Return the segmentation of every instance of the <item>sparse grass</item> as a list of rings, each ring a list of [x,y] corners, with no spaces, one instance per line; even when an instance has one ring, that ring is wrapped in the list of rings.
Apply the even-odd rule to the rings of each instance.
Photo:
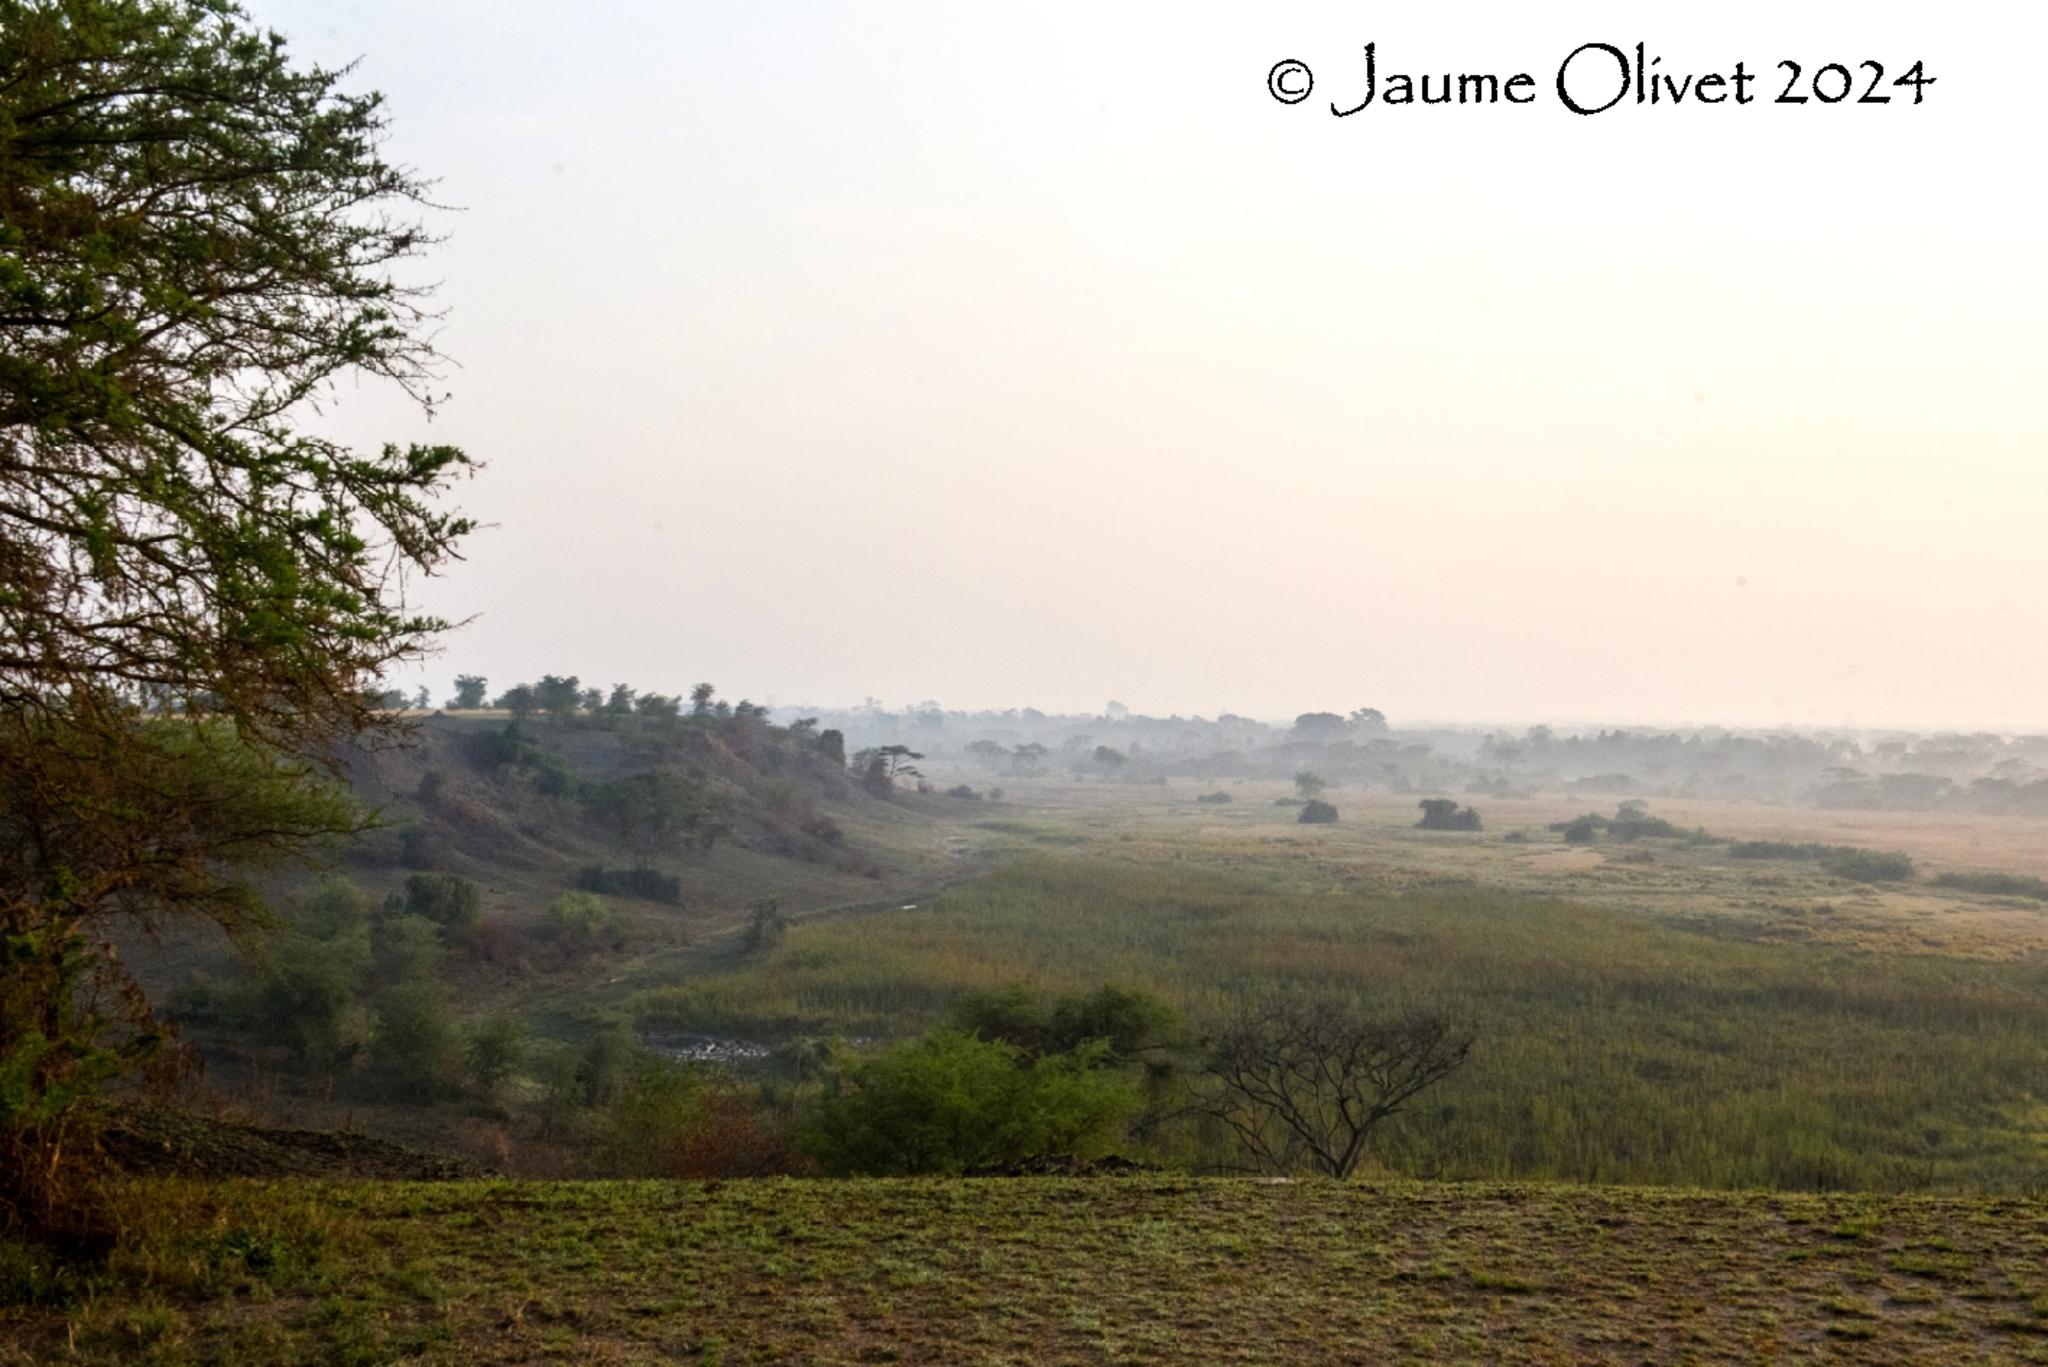
[[[1808,1356],[1830,1341],[1881,1345],[1888,1361],[2031,1360],[2048,1353],[2037,1308],[2048,1281],[2048,1209],[2035,1202],[1692,1193],[1612,1188],[1246,1182],[1152,1178],[809,1182],[222,1186],[214,1195],[247,1210],[316,1209],[337,1251],[318,1266],[264,1280],[239,1271],[149,1276],[58,1307],[0,1309],[0,1361],[167,1362],[883,1361],[1684,1361]],[[1968,1284],[1895,1269],[1897,1259],[1940,1238],[1970,1270]],[[1828,1258],[1792,1258],[1850,1223],[1874,1231]]]

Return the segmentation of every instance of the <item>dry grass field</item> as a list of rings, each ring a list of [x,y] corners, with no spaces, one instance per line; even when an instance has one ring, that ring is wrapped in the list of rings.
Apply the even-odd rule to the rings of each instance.
[[[563,1184],[463,1183],[160,1189],[161,1205],[193,1213],[224,1197],[235,1212],[144,1239],[129,1257],[141,1288],[89,1299],[73,1312],[0,1310],[0,1361],[577,1363],[738,1362],[1218,1363],[1425,1362],[1643,1363],[1728,1362],[1990,1363],[2048,1360],[2048,1210],[2034,1202],[1534,1187],[1246,1182],[1143,1178]]]
[[[1416,797],[1338,788],[1326,794],[1342,815],[1332,826],[1299,826],[1294,808],[1273,805],[1294,790],[1279,782],[1230,781],[1213,785],[1181,780],[1160,786],[1034,782],[1009,784],[1000,818],[981,824],[980,836],[1001,846],[1076,849],[1130,859],[1225,869],[1282,854],[1379,888],[1414,888],[1466,880],[1499,890],[1554,897],[1674,918],[1715,917],[1837,943],[1943,954],[2018,956],[2048,947],[2048,903],[1933,888],[1926,875],[1982,871],[2048,877],[2048,823],[2024,818],[1827,810],[1751,803],[1674,800],[1651,803],[1653,815],[1724,839],[1810,842],[1906,853],[1924,874],[1909,884],[1858,884],[1794,862],[1731,860],[1723,846],[1686,847],[1660,841],[1573,847],[1547,828],[1589,812],[1612,814],[1612,799],[1563,795],[1517,798],[1462,797],[1485,818],[1477,834],[1418,830]],[[1196,795],[1219,789],[1234,794],[1229,805],[1197,804]]]

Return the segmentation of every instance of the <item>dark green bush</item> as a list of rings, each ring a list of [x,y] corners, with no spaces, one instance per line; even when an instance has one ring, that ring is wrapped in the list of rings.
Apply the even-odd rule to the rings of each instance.
[[[1153,996],[1108,985],[1090,993],[1047,995],[1017,984],[1007,988],[969,992],[956,999],[948,1015],[950,1026],[984,1040],[1000,1041],[1018,1047],[1027,1058],[1074,1052],[1092,1042],[1105,1042],[1113,1059],[1127,1059],[1139,1052],[1169,1043],[1177,1020],[1173,1009]]]
[[[1297,818],[1299,824],[1324,824],[1333,823],[1338,820],[1338,809],[1333,805],[1320,799],[1310,799],[1303,804]]]
[[[649,869],[612,870],[597,866],[588,866],[579,871],[575,885],[582,890],[613,896],[620,896],[678,906],[682,902],[679,878]]]
[[[1914,861],[1905,853],[1844,849],[1821,858],[1821,868],[1831,875],[1866,883],[1903,881],[1913,878],[1915,870]]]
[[[1989,895],[2020,897],[2048,902],[2048,881],[2038,877],[1994,872],[1950,872],[1937,875],[1933,880],[1935,886]]]
[[[1589,814],[1567,822],[1558,824],[1554,829],[1560,830],[1565,841],[1572,844],[1589,844],[1594,842],[1606,823],[1604,818]]]
[[[395,1098],[417,1102],[433,1101],[457,1091],[463,1060],[462,1041],[440,986],[415,980],[388,991],[380,1003],[370,1053],[375,1081],[381,1091]]]
[[[870,1175],[945,1174],[1018,1165],[1036,1160],[1098,1157],[1116,1144],[1139,1103],[1135,1086],[1116,1071],[1097,1067],[1101,1045],[1073,1054],[1047,1055],[1024,1066],[1017,1046],[947,1029],[899,1046],[856,1067],[841,1091],[818,1100],[799,1128],[798,1144],[829,1173]]]
[[[1417,825],[1420,829],[1446,831],[1477,831],[1482,828],[1480,815],[1474,808],[1460,807],[1453,799],[1422,799],[1418,805],[1423,814]]]
[[[466,940],[473,934],[481,917],[482,890],[477,884],[458,875],[443,873],[417,873],[408,877],[404,886],[403,908],[406,913],[424,917],[442,927],[451,941]]]

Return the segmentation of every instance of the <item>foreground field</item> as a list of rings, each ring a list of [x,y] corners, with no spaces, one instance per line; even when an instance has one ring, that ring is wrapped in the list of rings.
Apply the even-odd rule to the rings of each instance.
[[[1655,1361],[1820,1359],[1883,1362],[2048,1361],[2048,1206],[2035,1201],[1695,1193],[1619,1188],[1294,1184],[1136,1177],[938,1181],[533,1184],[471,1183],[162,1189],[164,1208],[224,1196],[237,1215],[156,1248],[159,1291],[102,1297],[76,1312],[0,1312],[0,1361],[606,1361]],[[201,1279],[207,1299],[179,1295],[178,1278]]]

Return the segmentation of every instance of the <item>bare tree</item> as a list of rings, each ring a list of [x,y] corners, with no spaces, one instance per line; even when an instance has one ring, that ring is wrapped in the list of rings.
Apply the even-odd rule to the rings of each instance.
[[[1460,1067],[1469,1057],[1471,1038],[1455,1035],[1446,1020],[1433,1014],[1373,1019],[1351,1005],[1288,998],[1249,1004],[1212,1040],[1207,1070],[1216,1081],[1206,1109],[1230,1129],[1256,1164],[1272,1172],[1291,1171],[1305,1165],[1334,1178],[1347,1178],[1363,1159],[1373,1130],[1425,1090]]]

